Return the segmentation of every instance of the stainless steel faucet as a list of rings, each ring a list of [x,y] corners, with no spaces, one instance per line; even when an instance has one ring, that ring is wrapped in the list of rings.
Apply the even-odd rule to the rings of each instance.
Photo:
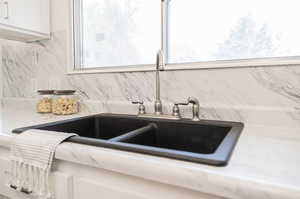
[[[199,107],[200,109],[199,103],[197,99],[193,97],[189,97],[186,103],[175,103],[173,109],[173,114],[163,114],[162,106],[162,102],[160,96],[160,71],[163,71],[165,66],[164,59],[164,55],[162,50],[159,50],[156,57],[156,93],[154,107],[154,113],[146,113],[146,109],[143,103],[143,101],[134,101],[131,103],[135,104],[139,104],[139,108],[138,115],[140,117],[149,117],[153,118],[172,119],[176,120],[181,119],[181,117],[179,107],[179,105],[186,105],[193,104],[193,116],[192,120],[195,121],[199,121]]]
[[[175,103],[173,109],[173,115],[177,117],[181,118],[179,107],[179,105],[187,105],[191,104],[193,105],[192,108],[192,114],[193,112],[192,120],[194,121],[198,121],[200,120],[199,115],[199,111],[200,107],[199,102],[195,97],[189,97],[187,100],[187,102],[181,103]]]
[[[160,97],[160,70],[163,70],[164,66],[163,54],[161,50],[159,50],[156,57],[156,98],[154,106],[154,111],[156,115],[160,115],[163,114],[162,109],[162,103]]]

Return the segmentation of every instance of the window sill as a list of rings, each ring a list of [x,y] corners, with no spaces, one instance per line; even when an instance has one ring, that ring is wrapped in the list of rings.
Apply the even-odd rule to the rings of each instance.
[[[87,74],[104,73],[113,73],[132,72],[140,72],[155,71],[155,65],[139,65],[137,66],[125,66],[119,67],[121,66],[109,67],[104,67],[92,68],[81,70],[71,68],[68,72],[69,75],[83,74]]]
[[[291,66],[300,65],[300,56],[296,56],[292,57],[269,58],[255,59],[232,60],[228,61],[217,61],[199,62],[189,63],[171,64],[167,64],[164,69],[167,71],[172,70],[170,71],[183,70],[192,70],[213,69],[236,68],[262,67],[270,67],[287,66]],[[83,74],[106,73],[134,72],[140,72],[155,71],[155,65],[139,65],[137,66],[131,66],[113,67],[93,68],[82,70],[74,70],[73,68],[68,71],[68,75]]]
[[[165,69],[168,70],[192,70],[203,69],[234,68],[239,68],[260,67],[268,67],[283,66],[300,65],[300,56],[294,56],[292,57],[284,57],[264,58],[248,59],[221,61],[214,61],[200,62],[188,63],[172,64],[168,64]]]

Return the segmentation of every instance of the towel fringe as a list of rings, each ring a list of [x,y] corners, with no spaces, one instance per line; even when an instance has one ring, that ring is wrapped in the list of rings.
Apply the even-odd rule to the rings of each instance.
[[[50,187],[49,178],[50,172],[54,157],[55,151],[57,146],[68,138],[77,135],[72,133],[66,133],[34,129],[30,129],[18,135],[16,135],[11,144],[11,174],[9,180],[9,186],[14,189],[21,192],[35,196],[40,199],[49,199],[54,197]],[[42,134],[43,140],[40,139]]]
[[[33,193],[34,196],[46,196],[46,198],[51,198],[51,193],[47,190],[50,190],[49,180],[50,168],[41,168],[37,166],[31,165],[27,163],[21,162],[22,161],[12,159],[11,162],[11,167],[12,173],[9,182],[8,186],[12,186],[17,188],[16,189],[19,191],[25,190],[28,192]]]

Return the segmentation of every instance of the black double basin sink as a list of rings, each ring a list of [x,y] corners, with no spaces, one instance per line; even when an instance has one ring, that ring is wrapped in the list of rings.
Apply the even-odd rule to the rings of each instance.
[[[131,115],[111,114],[100,114],[38,125],[13,130],[13,133],[21,133],[26,130],[31,129],[37,129],[79,134],[71,138],[67,141],[83,144],[110,148],[170,158],[212,165],[219,166],[225,166],[228,162],[241,132],[244,124],[236,122],[216,121],[200,120],[202,121],[193,121],[186,119],[176,120],[172,120],[149,118],[144,118]]]

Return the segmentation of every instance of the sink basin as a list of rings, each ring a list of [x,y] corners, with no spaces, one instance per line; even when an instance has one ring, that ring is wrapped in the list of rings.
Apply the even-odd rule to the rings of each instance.
[[[219,166],[223,166],[227,164],[241,132],[244,124],[236,122],[216,121],[192,121],[187,119],[177,120],[172,120],[148,118],[143,118],[131,115],[109,114],[100,114],[89,116],[66,120],[33,126],[21,128],[13,130],[13,133],[21,133],[26,130],[31,129],[38,129],[56,131],[60,132],[75,133],[79,135],[71,138],[67,141],[96,146],[105,147],[122,150],[182,160]]]
[[[147,125],[148,122],[128,117],[124,117],[115,115],[114,116],[106,115],[95,115],[91,116],[83,117],[66,120],[44,124],[29,127],[21,128],[13,130],[13,133],[20,133],[28,129],[37,129],[53,131],[71,133],[75,133],[82,137],[93,138],[107,140],[123,134],[129,132]]]
[[[230,127],[214,126],[198,124],[188,123],[177,123],[173,124],[169,122],[162,122],[154,124],[157,125],[150,130],[133,137],[121,140],[119,140],[126,143],[137,144],[147,146],[163,148],[189,152],[195,153],[208,154],[214,153],[222,141],[228,133],[230,131]]]

